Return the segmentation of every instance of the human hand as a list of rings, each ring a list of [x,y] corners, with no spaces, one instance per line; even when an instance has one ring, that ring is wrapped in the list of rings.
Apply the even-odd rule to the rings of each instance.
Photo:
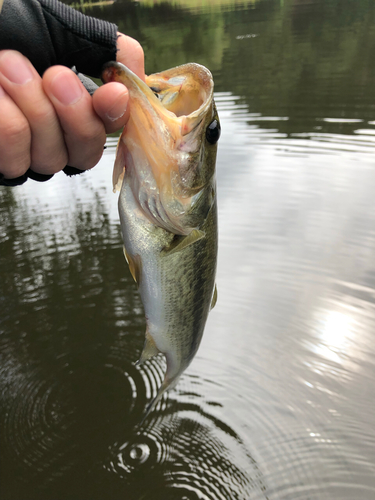
[[[44,179],[63,169],[67,165],[83,170],[89,169],[96,165],[102,155],[107,133],[116,131],[123,127],[127,121],[128,92],[124,85],[114,82],[108,83],[97,89],[92,97],[88,93],[75,73],[65,66],[51,66],[41,78],[28,60],[18,52],[8,50],[0,51],[0,177],[11,179],[22,176],[30,168],[33,173],[40,174],[39,180]],[[143,79],[145,78],[143,49],[137,41],[120,33],[117,42],[117,61],[122,62]]]

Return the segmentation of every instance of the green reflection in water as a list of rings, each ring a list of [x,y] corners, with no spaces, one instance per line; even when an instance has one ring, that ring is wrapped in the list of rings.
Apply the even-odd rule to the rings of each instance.
[[[109,6],[86,9],[84,13],[103,17],[118,24],[120,30],[138,39],[145,49],[146,71],[150,73],[191,61],[206,65],[214,73],[216,91],[228,91],[242,97],[251,112],[265,116],[290,118],[277,125],[280,131],[287,133],[308,132],[318,129],[333,131],[332,127],[319,120],[326,117],[372,119],[375,112],[375,68],[372,55],[375,44],[375,4],[370,0],[284,0],[260,0],[256,2],[157,2],[130,3],[123,0]],[[340,133],[351,133],[354,125],[342,123]],[[274,128],[275,124],[264,123],[266,127]]]
[[[139,298],[133,292],[131,278],[117,270],[124,268],[117,232],[111,225],[99,199],[77,207],[68,228],[63,228],[70,211],[52,215],[20,196],[20,191],[0,189],[1,228],[0,279],[1,314],[0,321],[0,495],[1,499],[63,498],[66,488],[78,498],[85,498],[87,474],[125,425],[131,428],[140,417],[143,407],[139,408],[135,421],[129,414],[132,391],[125,373],[134,373],[142,397],[141,377],[131,367],[141,343],[136,341],[143,335],[144,321]],[[58,485],[65,474],[81,477],[72,485]]]

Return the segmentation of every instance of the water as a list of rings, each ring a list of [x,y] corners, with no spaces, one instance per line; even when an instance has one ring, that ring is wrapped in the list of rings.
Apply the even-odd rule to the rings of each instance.
[[[175,390],[166,395],[141,429],[136,428],[146,405],[163,378],[164,363],[159,358],[138,370],[133,364],[141,352],[145,327],[141,302],[123,259],[116,203],[110,184],[116,139],[111,137],[101,163],[92,171],[72,180],[60,174],[44,185],[28,181],[22,188],[0,188],[0,496],[1,500],[66,499],[194,500],[323,499],[372,500],[375,496],[375,342],[375,195],[375,73],[372,50],[375,44],[375,4],[366,0],[207,2],[121,2],[84,9],[85,13],[116,21],[122,30],[139,39],[145,48],[147,73],[193,60],[207,65],[213,72],[222,130],[217,167],[219,198],[220,248],[218,267],[218,303],[211,313],[199,353]]]

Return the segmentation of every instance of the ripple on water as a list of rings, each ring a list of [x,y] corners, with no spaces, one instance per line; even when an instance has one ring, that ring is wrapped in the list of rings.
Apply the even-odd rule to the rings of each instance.
[[[263,499],[267,498],[266,488],[262,480],[262,475],[255,462],[248,453],[242,441],[234,431],[205,411],[201,403],[192,410],[192,404],[177,404],[177,410],[161,417],[155,414],[152,422],[137,433],[131,440],[121,444],[116,443],[110,447],[110,456],[106,470],[117,474],[130,485],[141,475],[147,476],[147,483],[137,486],[138,498],[150,498],[181,499],[225,500],[229,498],[234,500]]]

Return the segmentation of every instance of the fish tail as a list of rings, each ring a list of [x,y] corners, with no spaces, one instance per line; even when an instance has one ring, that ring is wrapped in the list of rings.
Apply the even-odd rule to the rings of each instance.
[[[157,394],[152,400],[149,404],[146,409],[146,411],[139,424],[139,426],[141,426],[150,413],[156,406],[158,402],[159,402],[166,391],[175,387],[178,381],[179,377],[179,375],[175,377],[171,379],[170,379],[166,377],[163,382],[159,389]]]

